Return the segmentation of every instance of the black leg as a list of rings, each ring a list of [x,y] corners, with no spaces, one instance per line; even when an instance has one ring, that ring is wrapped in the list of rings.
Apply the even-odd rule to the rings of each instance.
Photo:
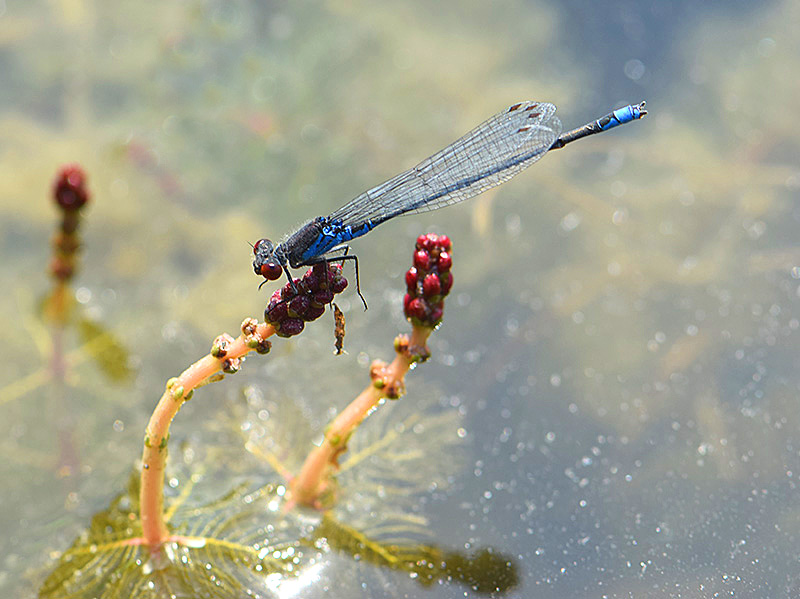
[[[351,260],[354,264],[356,278],[357,292],[363,304],[366,312],[368,308],[367,303],[360,289],[360,278],[358,257],[354,254],[349,256],[349,246],[345,246],[341,248],[344,252],[343,256],[333,257],[320,257],[313,262],[307,262],[308,265],[319,263],[324,263],[328,264],[335,263],[339,263],[343,264],[345,260]]]
[[[358,258],[355,254],[351,255],[348,255],[347,252],[349,250],[349,246],[347,246],[344,255],[334,259],[330,259],[329,261],[341,261],[342,263],[346,260],[353,260],[356,277],[357,292],[363,304],[366,312],[368,308],[366,301],[360,290],[360,282],[359,263]]]
[[[282,267],[294,292],[297,293],[297,288],[295,284],[292,276],[288,268],[285,264],[281,264]]]

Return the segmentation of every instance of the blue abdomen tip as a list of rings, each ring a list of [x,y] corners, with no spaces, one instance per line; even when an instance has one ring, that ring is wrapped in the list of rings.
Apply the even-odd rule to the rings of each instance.
[[[645,102],[635,105],[629,105],[614,111],[609,115],[597,121],[600,126],[601,130],[607,130],[617,126],[623,124],[639,119],[648,113],[644,108]]]
[[[643,112],[638,104],[637,106],[629,105],[613,111],[614,118],[621,124],[629,122],[633,120],[641,118]]]

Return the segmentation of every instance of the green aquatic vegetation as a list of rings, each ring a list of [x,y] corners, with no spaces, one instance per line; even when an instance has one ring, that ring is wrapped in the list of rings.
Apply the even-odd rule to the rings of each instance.
[[[272,484],[250,492],[241,487],[203,506],[184,506],[193,485],[189,484],[169,512],[186,542],[167,545],[155,554],[146,547],[128,542],[142,532],[137,528],[138,474],[132,474],[127,491],[114,499],[108,509],[95,515],[88,530],[58,557],[60,565],[46,578],[39,591],[40,598],[84,597],[125,598],[183,596],[226,598],[269,596],[297,587],[313,587],[334,556],[342,556],[351,563],[333,561],[334,573],[326,574],[344,586],[352,574],[351,569],[360,563],[406,572],[423,587],[442,579],[460,582],[481,593],[504,591],[517,586],[517,571],[507,556],[485,549],[470,554],[407,540],[410,531],[420,534],[425,522],[416,522],[415,528],[401,520],[378,518],[371,528],[382,536],[382,541],[339,521],[330,513],[292,515],[283,512],[285,487]],[[199,477],[198,485],[210,482]]]
[[[225,495],[198,505],[192,497],[206,497],[220,489],[218,474],[202,464],[224,464],[235,458],[236,446],[209,450],[202,463],[184,467],[177,495],[168,501],[165,517],[178,542],[168,542],[156,553],[140,542],[142,532],[138,522],[140,488],[138,473],[132,474],[126,492],[114,499],[107,510],[93,516],[90,527],[66,550],[57,556],[58,564],[40,587],[40,597],[159,597],[188,593],[194,596],[239,597],[248,592],[263,597],[297,585],[312,587],[322,571],[342,589],[354,582],[353,570],[369,565],[408,573],[420,585],[427,586],[440,579],[460,582],[482,593],[508,590],[518,583],[516,567],[509,557],[486,548],[462,553],[431,544],[430,523],[416,508],[418,498],[432,487],[446,489],[450,468],[430,454],[452,453],[461,438],[454,434],[458,423],[457,412],[423,402],[391,404],[400,414],[381,410],[370,419],[370,425],[353,438],[348,459],[343,462],[337,485],[339,501],[323,513],[288,507],[288,486],[278,481],[256,488],[243,481]],[[255,449],[269,439],[272,455],[289,453],[291,458],[273,473],[277,475],[300,459],[305,407],[289,402],[265,402],[260,393],[250,392],[248,401],[230,417],[230,429],[243,429],[237,418],[244,412],[255,423],[264,422],[256,414],[270,409],[269,432],[258,431],[246,421],[244,428],[254,433],[246,442],[251,453],[261,461],[263,453]]]
[[[195,596],[240,597],[257,581],[262,584],[265,576],[292,571],[294,557],[276,558],[273,553],[281,553],[265,537],[270,527],[265,524],[270,494],[265,491],[245,495],[241,489],[207,505],[192,508],[179,529],[190,541],[182,546],[165,546],[161,552],[153,553],[147,546],[129,542],[142,533],[138,523],[139,476],[136,472],[132,477],[127,491],[114,499],[108,509],[94,516],[90,527],[71,547],[59,556],[60,565],[49,575],[40,588],[40,597],[161,597],[187,594]],[[177,501],[172,510],[181,512]],[[193,485],[187,485],[186,495]]]

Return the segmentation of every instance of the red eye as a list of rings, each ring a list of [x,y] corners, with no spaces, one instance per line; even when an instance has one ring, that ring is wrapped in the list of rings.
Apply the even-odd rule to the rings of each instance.
[[[270,240],[266,239],[267,238],[262,238],[257,241],[253,246],[253,253],[257,255],[259,248],[262,244],[267,243],[269,248],[271,244]]]
[[[273,262],[267,262],[262,264],[260,270],[262,276],[268,280],[273,281],[278,279],[282,274],[282,269],[280,265]]]

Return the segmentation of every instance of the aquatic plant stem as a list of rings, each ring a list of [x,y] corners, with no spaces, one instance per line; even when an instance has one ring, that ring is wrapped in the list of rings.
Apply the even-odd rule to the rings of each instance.
[[[52,324],[52,350],[50,358],[50,372],[53,383],[52,409],[57,428],[59,450],[57,464],[58,476],[67,477],[79,470],[78,450],[75,441],[75,424],[70,403],[70,395],[67,391],[67,365],[64,352],[65,331],[73,316],[74,298],[70,284],[76,272],[80,255],[81,239],[79,233],[82,209],[90,199],[86,174],[80,165],[72,164],[61,168],[53,184],[52,198],[61,216],[60,224],[52,240],[52,253],[48,269],[54,284],[52,290],[45,299],[43,307],[43,318]]]
[[[390,365],[378,360],[373,362],[370,369],[371,384],[342,411],[327,428],[323,442],[308,455],[298,475],[290,481],[291,500],[296,503],[316,508],[324,507],[325,502],[323,497],[330,488],[331,477],[339,468],[338,457],[347,450],[347,443],[352,433],[378,404],[384,398],[397,399],[403,395],[405,388],[404,379],[406,374],[415,363],[426,360],[429,354],[426,344],[427,339],[434,329],[421,325],[414,325],[410,339],[405,335],[399,335],[395,340],[396,357]]]
[[[246,319],[242,325],[242,333],[235,341],[229,335],[222,335],[215,340],[210,353],[193,364],[176,378],[170,379],[148,423],[145,434],[142,464],[140,498],[140,518],[144,543],[154,551],[171,538],[164,517],[163,489],[170,424],[184,402],[191,398],[192,390],[204,384],[219,371],[230,372],[238,371],[240,358],[254,349],[265,354],[269,349],[268,338],[275,333],[275,328],[265,323],[259,323],[254,319]]]

